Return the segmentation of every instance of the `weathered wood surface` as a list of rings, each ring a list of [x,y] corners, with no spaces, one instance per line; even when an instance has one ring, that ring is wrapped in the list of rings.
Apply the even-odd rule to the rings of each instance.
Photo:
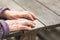
[[[19,11],[24,11],[24,9],[22,8],[11,0],[0,0],[1,5],[0,6],[6,7],[11,8],[9,9],[16,11],[14,10]]]
[[[48,9],[60,16],[60,0],[35,0],[41,3],[47,7],[48,7]]]
[[[60,23],[60,17],[58,16],[48,9],[36,1],[34,0],[14,0],[16,3],[27,10],[34,12],[41,21],[46,25],[51,25],[55,24]]]

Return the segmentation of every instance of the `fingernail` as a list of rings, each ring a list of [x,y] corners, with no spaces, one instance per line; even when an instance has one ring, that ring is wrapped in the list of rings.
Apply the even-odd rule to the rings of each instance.
[[[35,24],[37,23],[33,22],[34,25],[37,25]]]

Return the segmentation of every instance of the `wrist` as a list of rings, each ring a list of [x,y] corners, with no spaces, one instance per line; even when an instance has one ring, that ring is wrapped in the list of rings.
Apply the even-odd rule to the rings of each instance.
[[[8,12],[6,11],[10,9],[8,8],[0,8],[0,18],[5,18],[5,13]]]
[[[1,18],[7,18],[8,12],[10,10],[6,10],[1,14]]]

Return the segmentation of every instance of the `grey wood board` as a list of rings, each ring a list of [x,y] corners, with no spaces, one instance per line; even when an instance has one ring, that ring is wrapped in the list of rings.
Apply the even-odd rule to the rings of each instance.
[[[31,11],[36,14],[37,17],[46,25],[51,25],[55,24],[60,23],[60,17],[55,14],[51,11],[39,3],[34,0],[12,0],[22,7],[29,11]]]
[[[60,16],[60,0],[35,0],[43,4],[49,8],[50,9],[52,9],[50,10],[56,13],[56,14]]]
[[[11,0],[0,0],[1,5],[0,6],[7,7],[11,9],[11,10],[18,11],[24,11],[24,9],[15,3]]]

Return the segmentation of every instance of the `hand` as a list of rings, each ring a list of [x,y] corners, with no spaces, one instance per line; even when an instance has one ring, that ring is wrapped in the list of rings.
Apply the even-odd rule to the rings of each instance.
[[[4,13],[6,18],[9,19],[15,19],[26,18],[32,20],[34,20],[36,18],[34,14],[30,12],[26,11],[20,12],[12,11],[6,10]]]
[[[27,20],[26,19],[19,19],[19,20],[6,20],[7,24],[9,25],[9,29],[10,31],[29,30],[33,29],[31,27],[34,27],[35,26],[35,23],[33,21]],[[30,25],[28,26],[28,25]],[[30,27],[29,26],[30,26]]]

